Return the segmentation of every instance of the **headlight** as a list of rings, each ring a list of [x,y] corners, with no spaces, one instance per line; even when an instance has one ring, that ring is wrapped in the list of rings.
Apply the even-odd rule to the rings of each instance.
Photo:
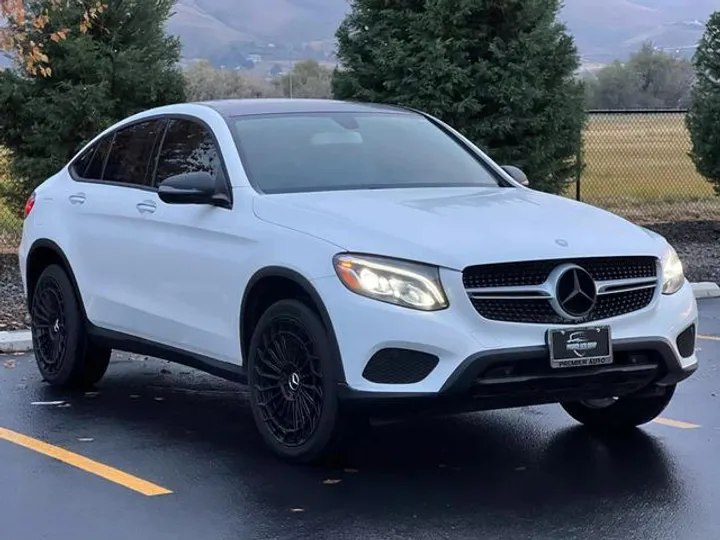
[[[683,286],[685,279],[682,263],[675,249],[669,246],[667,252],[662,260],[663,286],[662,292],[667,295],[675,293]]]
[[[347,288],[358,294],[378,300],[410,308],[427,311],[433,311],[446,308],[448,303],[440,281],[438,268],[424,265],[380,257],[357,255],[341,254],[335,256],[333,261],[336,272],[340,279]]]

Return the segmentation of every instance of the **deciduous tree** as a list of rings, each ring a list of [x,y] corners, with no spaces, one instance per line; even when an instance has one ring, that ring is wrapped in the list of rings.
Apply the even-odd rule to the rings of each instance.
[[[655,48],[651,42],[647,42],[624,63],[617,61],[601,69],[588,85],[588,104],[591,109],[642,109],[665,108],[687,108],[690,103],[690,92],[694,78],[693,66],[689,60],[675,57]]]
[[[199,61],[184,70],[187,96],[190,101],[201,101],[219,99],[235,99],[273,97],[279,97],[280,93],[275,86],[244,71],[235,69],[220,69],[213,66],[207,61]]]
[[[49,77],[53,73],[49,58],[42,43],[33,40],[30,36],[35,30],[42,30],[48,25],[50,18],[50,12],[68,8],[77,15],[77,19],[69,22],[69,26],[59,28],[52,32],[51,39],[57,42],[66,38],[69,33],[73,31],[84,33],[92,26],[95,20],[108,6],[101,0],[51,0],[44,9],[26,10],[27,1],[23,0],[0,0],[0,17],[8,21],[7,25],[0,30],[0,49],[8,53],[27,70],[34,74]]]
[[[332,70],[322,65],[317,61],[313,59],[308,59],[296,63],[290,72],[281,76],[278,81],[282,93],[285,97],[302,98],[330,98],[332,94],[331,79],[332,81]]]

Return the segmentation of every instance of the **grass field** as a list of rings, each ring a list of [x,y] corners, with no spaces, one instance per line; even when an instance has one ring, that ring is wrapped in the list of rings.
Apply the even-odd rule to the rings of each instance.
[[[585,134],[584,163],[585,167],[580,184],[582,200],[618,213],[637,221],[653,221],[669,219],[720,219],[720,199],[714,195],[711,184],[698,174],[688,154],[691,144],[684,120],[684,114],[592,114]],[[574,197],[575,189],[574,184],[567,194]]]

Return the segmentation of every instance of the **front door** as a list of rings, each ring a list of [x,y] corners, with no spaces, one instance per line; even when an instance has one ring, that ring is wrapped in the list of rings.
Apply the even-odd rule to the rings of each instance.
[[[153,225],[152,237],[159,249],[148,254],[151,258],[143,268],[148,298],[156,318],[153,324],[154,341],[221,361],[239,363],[239,315],[243,289],[242,260],[251,255],[255,237],[249,198],[235,201],[232,209],[208,205],[186,204],[167,204],[153,194],[156,211],[147,218]],[[171,119],[158,155],[155,186],[172,175],[201,171],[210,172],[228,195],[232,195],[220,149],[209,128],[197,121],[186,119]]]

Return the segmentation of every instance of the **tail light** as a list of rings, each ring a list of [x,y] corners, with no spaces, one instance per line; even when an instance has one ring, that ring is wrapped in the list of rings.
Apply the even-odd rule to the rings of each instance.
[[[25,204],[24,209],[24,217],[25,219],[29,215],[33,208],[35,203],[35,193],[33,192],[30,196]]]

